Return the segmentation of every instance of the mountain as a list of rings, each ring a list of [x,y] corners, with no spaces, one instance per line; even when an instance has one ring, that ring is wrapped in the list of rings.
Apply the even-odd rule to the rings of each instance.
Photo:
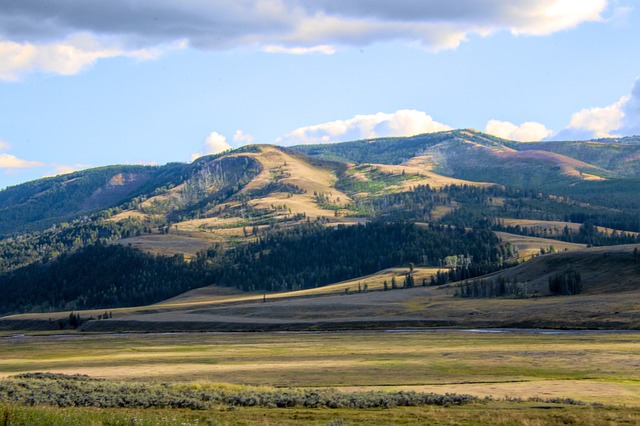
[[[456,178],[541,189],[553,189],[584,181],[595,181],[616,178],[640,178],[640,145],[637,137],[630,138],[564,142],[519,142],[506,140],[469,129],[420,135],[407,138],[384,138],[334,144],[296,146],[294,149],[312,156],[339,161],[359,163],[419,164],[440,174]]]
[[[409,262],[423,268],[445,268],[448,272],[433,277],[437,284],[469,279],[510,267],[537,254],[582,247],[637,243],[640,230],[640,142],[640,138],[586,141],[525,143],[506,140],[471,130],[457,130],[404,138],[388,138],[332,144],[286,148],[269,145],[253,145],[215,155],[202,157],[190,164],[175,163],[162,166],[109,166],[17,185],[0,193],[0,287],[9,298],[0,303],[0,313],[70,309],[107,309],[158,302],[196,288],[215,284],[255,293],[311,289]],[[406,223],[410,228],[393,228]]]
[[[183,174],[186,168],[184,164],[175,163],[160,167],[120,165],[97,168],[38,180],[10,187],[0,191],[0,235],[27,230],[39,230],[81,215],[117,206],[137,196],[151,192],[157,188],[174,182]]]

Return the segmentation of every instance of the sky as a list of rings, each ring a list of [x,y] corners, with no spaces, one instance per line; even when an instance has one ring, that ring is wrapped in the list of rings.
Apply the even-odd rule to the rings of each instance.
[[[583,139],[640,135],[640,0],[91,0],[1,0],[0,5],[0,188],[47,176],[111,164],[159,164],[191,161],[199,156],[254,143],[288,145],[335,142],[389,136],[407,136],[456,128],[472,128],[506,138],[523,141]]]

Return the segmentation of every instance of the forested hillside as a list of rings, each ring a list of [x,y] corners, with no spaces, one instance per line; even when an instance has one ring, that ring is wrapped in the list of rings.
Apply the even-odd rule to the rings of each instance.
[[[554,142],[518,142],[506,140],[468,129],[420,135],[407,138],[385,138],[334,144],[304,145],[293,147],[301,152],[322,158],[360,163],[378,163],[391,164],[410,163],[412,158],[419,157],[424,167],[445,175],[473,181],[491,182],[528,188],[544,188],[548,190],[569,189],[571,185],[584,180],[595,180],[640,177],[640,147],[637,137],[588,141]]]
[[[43,230],[54,224],[71,220],[83,215],[121,205],[135,197],[153,192],[157,188],[177,182],[185,171],[187,165],[176,163],[160,167],[140,166],[112,166],[77,172],[50,178],[46,178],[11,187],[0,191],[0,236],[25,231]]]
[[[525,259],[513,241],[532,237],[526,256],[555,251],[555,242],[570,250],[579,244],[597,246],[640,242],[640,180],[636,175],[640,154],[637,138],[580,142],[526,143],[508,141],[468,129],[402,138],[390,138],[290,148],[256,144],[216,155],[203,157],[190,164],[171,164],[159,167],[129,166],[105,167],[27,183],[0,192],[0,291],[0,313],[70,309],[110,308],[153,303],[191,289],[214,284],[248,291],[275,292],[314,288],[376,272],[391,267],[411,264],[428,268],[446,265],[454,269],[438,277],[437,284],[479,276]],[[496,237],[497,230],[509,237],[503,242]]]
[[[126,246],[93,244],[68,255],[64,254],[49,262],[31,264],[0,276],[3,297],[0,303],[0,313],[49,310],[107,308],[144,305],[158,302],[194,288],[215,284],[251,291],[273,292],[313,288],[375,272],[386,267],[414,263],[437,266],[444,264],[447,257],[460,259],[459,270],[468,278],[495,270],[503,257],[494,234],[487,229],[466,230],[447,227],[432,227],[425,229],[409,224],[376,222],[372,224],[333,228],[327,228],[318,223],[272,232],[260,237],[258,241],[226,252],[218,246],[202,252],[192,262],[185,262],[183,257],[152,256]]]

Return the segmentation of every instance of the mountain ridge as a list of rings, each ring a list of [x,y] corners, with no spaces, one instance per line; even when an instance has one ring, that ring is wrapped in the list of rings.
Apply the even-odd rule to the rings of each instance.
[[[327,241],[345,234],[342,225],[412,223],[437,240],[453,240],[446,253],[417,245],[402,250],[394,262],[412,261],[423,268],[451,268],[433,280],[441,284],[505,268],[537,254],[589,245],[634,244],[640,231],[640,179],[634,176],[640,145],[596,142],[572,142],[591,163],[566,155],[560,142],[526,143],[509,141],[468,129],[402,138],[386,138],[307,147],[281,147],[273,145],[251,145],[218,154],[201,157],[190,164],[174,163],[157,167],[133,166],[109,166],[31,182],[0,192],[2,226],[0,244],[0,286],[9,285],[13,294],[38,295],[5,307],[13,312],[81,307],[90,308],[92,303],[108,308],[133,303],[157,303],[159,297],[177,297],[177,292],[212,284],[231,285],[239,289],[255,290],[268,281],[269,291],[299,289],[357,277],[358,271],[345,259],[355,251],[343,245],[333,261],[341,265],[329,279],[323,276],[322,257],[303,271],[298,268],[303,259],[278,270],[271,252],[293,260],[304,250],[296,241],[304,236],[313,247],[331,247]],[[104,259],[92,269],[105,271],[100,280],[76,280],[86,250]],[[170,264],[194,279],[162,282],[163,290],[153,289],[154,278]],[[352,245],[365,240],[364,258],[388,242],[353,237]],[[37,290],[39,280],[57,284],[52,300]],[[128,262],[150,268],[144,275],[118,266]],[[404,240],[392,232],[387,239],[397,245]],[[497,232],[518,234],[500,242]],[[476,249],[480,240],[491,253]],[[557,223],[576,224],[559,229]],[[618,172],[630,163],[629,173]],[[100,282],[100,289],[91,287],[93,281]]]

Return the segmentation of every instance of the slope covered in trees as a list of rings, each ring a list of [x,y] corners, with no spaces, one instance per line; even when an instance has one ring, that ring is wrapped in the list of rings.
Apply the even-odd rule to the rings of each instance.
[[[95,244],[45,263],[35,263],[0,275],[0,287],[3,293],[0,313],[35,310],[108,308],[148,304],[160,301],[197,287],[213,284],[236,287],[245,290],[270,292],[312,288],[372,273],[384,268],[411,263],[440,266],[446,257],[455,256],[468,259],[465,266],[468,276],[476,276],[496,269],[500,256],[495,235],[487,229],[464,230],[451,227],[431,227],[426,229],[407,223],[379,223],[327,229],[319,224],[311,224],[270,233],[254,243],[223,252],[214,248],[202,252],[189,264],[180,256],[153,256],[125,246]]]
[[[185,263],[181,256],[171,257],[153,256],[124,246],[96,244],[80,250],[72,254],[63,254],[52,262],[32,264],[0,276],[0,286],[3,296],[0,305],[0,312],[64,310],[117,307],[149,304],[165,299],[190,289],[206,285],[206,271],[194,264]]]
[[[82,171],[50,178],[45,178],[0,190],[0,236],[25,231],[43,230],[53,224],[72,220],[80,216],[120,205],[137,196],[153,192],[156,188],[176,182],[186,169],[184,164],[173,163],[161,167],[141,166],[111,166]]]
[[[478,182],[491,182],[534,189],[563,190],[565,194],[572,194],[572,184],[587,182],[595,189],[600,189],[601,178],[615,180],[614,186],[621,185],[619,178],[640,178],[640,148],[637,137],[588,141],[526,143],[506,140],[469,129],[419,135],[405,138],[386,138],[331,144],[295,146],[295,149],[312,156],[328,159],[364,163],[401,164],[418,155],[425,166],[443,175]]]
[[[469,269],[471,274],[476,275],[493,269],[499,260],[498,240],[492,232],[485,228],[479,228],[469,231],[460,228],[433,226],[426,229],[407,223],[389,223],[375,222],[365,225],[360,225],[331,229],[312,224],[269,235],[256,242],[227,252],[225,265],[220,271],[219,282],[225,285],[234,285],[245,290],[286,291],[312,288],[372,273],[389,267],[412,263],[430,266],[442,265],[447,256],[460,256],[470,259]]]
[[[0,191],[0,234],[8,235],[0,241],[0,289],[7,295],[0,312],[90,307],[106,308],[155,302],[199,286],[218,284],[253,291],[280,291],[313,288],[410,262],[427,266],[442,266],[445,258],[461,258],[472,262],[440,276],[439,282],[467,279],[506,266],[516,247],[501,247],[492,230],[593,245],[634,244],[640,229],[640,180],[620,177],[609,163],[617,164],[640,148],[634,140],[572,143],[591,164],[571,159],[559,143],[526,146],[466,129],[405,138],[390,138],[287,149],[271,146],[249,146],[230,152],[201,158],[190,164],[171,164],[163,167],[113,166],[35,181]],[[161,253],[187,253],[178,247],[179,237],[217,245],[201,252],[189,263],[179,257],[156,257],[126,248],[128,237],[176,249]],[[551,233],[516,224],[519,219],[566,222],[573,227]],[[508,184],[474,184],[433,173],[433,169],[474,180],[491,180]],[[167,274],[164,281],[158,278],[169,265],[189,280]],[[106,246],[119,239],[124,246],[121,252]],[[388,163],[355,165],[327,160]],[[367,226],[335,227],[340,223],[354,224],[375,221]],[[91,272],[78,266],[82,262],[94,265]],[[599,181],[594,173],[600,173],[608,179]],[[92,271],[102,271],[98,280]],[[86,257],[91,253],[99,263]]]

